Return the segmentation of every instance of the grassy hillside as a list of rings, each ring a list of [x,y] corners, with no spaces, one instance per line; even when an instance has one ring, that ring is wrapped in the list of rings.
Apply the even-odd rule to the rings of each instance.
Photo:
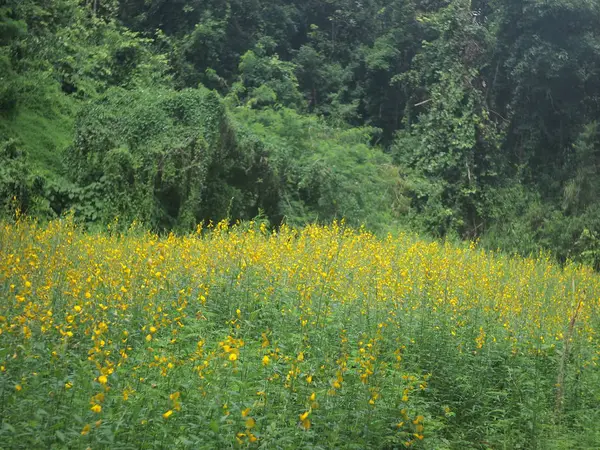
[[[190,235],[161,237],[133,228],[123,234],[112,231],[89,235],[65,219],[41,226],[28,221],[2,225],[0,232],[0,410],[0,442],[8,448],[333,448],[513,448],[568,449],[600,446],[598,342],[600,278],[588,268],[571,265],[561,269],[545,258],[521,259],[487,253],[472,246],[453,247],[403,234],[383,239],[336,224],[270,233],[265,225],[251,223],[229,228],[225,222]]]
[[[72,116],[67,115],[53,114],[49,117],[41,114],[39,110],[22,108],[14,118],[6,121],[0,121],[0,133],[8,139],[16,139],[27,151],[27,158],[30,168],[36,172],[51,178],[63,175],[63,161],[65,149],[72,143],[73,126],[74,120]]]

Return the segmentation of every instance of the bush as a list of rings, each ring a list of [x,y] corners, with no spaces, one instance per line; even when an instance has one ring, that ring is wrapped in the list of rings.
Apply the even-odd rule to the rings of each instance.
[[[270,168],[261,152],[261,145],[238,138],[228,119],[223,103],[217,94],[206,89],[175,91],[157,89],[152,91],[115,89],[83,109],[76,123],[75,140],[68,153],[68,164],[76,182],[89,194],[81,199],[80,210],[87,210],[86,219],[109,221],[118,216],[126,221],[139,220],[157,229],[188,229],[199,222],[212,219],[219,220],[225,217],[249,218],[264,206],[263,194],[274,188],[268,185]]]

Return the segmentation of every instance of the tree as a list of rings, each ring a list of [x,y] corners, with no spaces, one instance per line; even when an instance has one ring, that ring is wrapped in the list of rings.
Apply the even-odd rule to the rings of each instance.
[[[485,97],[485,87],[488,83],[482,73],[486,63],[486,52],[490,45],[491,37],[484,26],[474,17],[468,1],[456,0],[435,13],[421,16],[419,20],[427,26],[434,38],[423,43],[423,47],[414,59],[412,70],[397,79],[412,86],[413,96],[405,118],[407,129],[399,134],[393,151],[409,180],[408,186],[412,197],[416,221],[421,222],[427,231],[440,236],[453,231],[468,236],[476,236],[485,224],[487,191],[498,184],[498,176],[502,163],[498,150],[500,129],[491,116]]]

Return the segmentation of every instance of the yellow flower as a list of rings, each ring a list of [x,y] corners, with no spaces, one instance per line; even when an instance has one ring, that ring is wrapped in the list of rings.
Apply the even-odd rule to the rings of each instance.
[[[103,410],[102,409],[101,405],[97,404],[94,404],[91,408],[92,411],[96,413],[99,413]]]
[[[301,421],[301,423],[302,427],[306,430],[308,430],[309,429],[311,425],[311,421],[307,418]]]
[[[266,366],[270,363],[270,360],[269,356],[265,355],[262,359],[262,363],[265,367]]]
[[[169,410],[162,415],[162,416],[164,419],[168,419],[173,413],[173,410]]]
[[[106,376],[104,375],[102,375],[98,377],[98,382],[104,385],[106,385],[108,380]]]
[[[251,429],[255,427],[255,420],[252,418],[248,418],[245,423],[245,425],[247,429]]]
[[[414,424],[418,424],[423,422],[424,420],[424,416],[420,415],[418,415],[413,421]]]
[[[237,442],[241,445],[243,445],[243,437],[247,436],[245,435],[247,434],[243,433],[240,432],[236,434],[236,438]]]
[[[316,397],[316,393],[314,391],[310,396],[310,398],[309,396],[310,401],[315,401]]]
[[[235,361],[237,360],[237,356],[236,353],[230,353],[228,359],[231,361]]]
[[[65,389],[71,389],[73,386],[72,382],[66,382],[65,385]]]
[[[85,436],[86,435],[90,432],[91,428],[92,427],[88,424],[86,424],[83,428],[81,432],[81,435]]]
[[[310,411],[308,411],[304,412],[305,413],[299,415],[300,421],[302,421],[306,420],[310,413]]]
[[[20,384],[16,384],[18,385],[15,385],[15,389],[16,391],[20,391],[22,390],[22,386]]]
[[[243,410],[242,411],[241,413],[242,417],[247,417],[251,410],[251,408],[247,408]]]
[[[313,378],[312,375],[308,375],[306,378],[306,381],[308,384],[312,383]]]
[[[301,362],[302,361],[304,361],[304,353],[302,352],[300,352],[297,357],[297,360]]]
[[[147,342],[150,342],[152,339],[152,335],[150,334],[148,334],[145,339],[146,339]]]

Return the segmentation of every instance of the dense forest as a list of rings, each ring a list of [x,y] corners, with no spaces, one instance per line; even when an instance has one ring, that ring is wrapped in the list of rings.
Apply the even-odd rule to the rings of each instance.
[[[380,232],[409,227],[435,237],[479,239],[486,246],[525,254],[549,249],[561,260],[572,259],[600,267],[600,43],[600,3],[592,0],[110,0],[3,0],[0,10],[0,206],[5,217],[17,210],[44,220],[71,211],[89,226],[138,221],[157,231],[183,231],[212,220],[262,218],[273,225],[331,221],[337,217]]]

